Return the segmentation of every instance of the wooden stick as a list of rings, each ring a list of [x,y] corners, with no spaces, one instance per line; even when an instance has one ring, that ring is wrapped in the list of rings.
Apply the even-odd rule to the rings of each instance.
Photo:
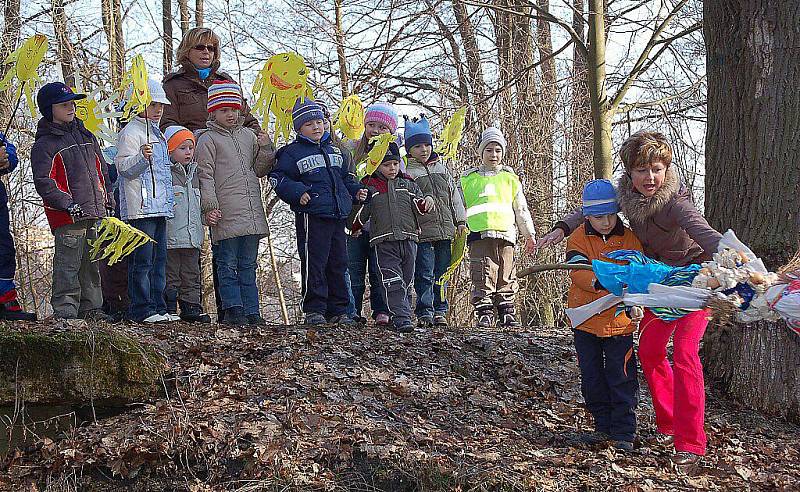
[[[517,272],[517,278],[522,278],[532,274],[552,270],[587,270],[591,271],[592,269],[591,265],[579,264],[570,264],[558,263],[556,264],[546,264],[536,265],[529,267]]]
[[[3,133],[8,139],[8,133],[13,123],[16,114],[19,108],[24,92],[25,85],[27,81],[23,81],[21,84],[19,94],[10,118],[6,127]]]

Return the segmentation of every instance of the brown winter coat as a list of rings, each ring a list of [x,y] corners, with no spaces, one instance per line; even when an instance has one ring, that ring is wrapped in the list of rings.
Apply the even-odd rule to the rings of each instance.
[[[718,245],[722,235],[712,228],[693,203],[690,192],[681,182],[674,166],[669,166],[663,184],[652,198],[646,198],[634,189],[631,179],[626,173],[617,182],[617,191],[621,209],[629,221],[631,228],[642,244],[644,253],[652,258],[672,266],[683,266],[710,260]],[[555,225],[560,228],[568,235],[584,222],[581,211],[577,211]]]
[[[231,129],[227,129],[212,121],[208,123],[209,129],[199,132],[197,143],[196,158],[200,180],[201,200],[201,209],[204,214],[211,210],[219,209],[222,213],[222,218],[217,225],[211,228],[212,241],[215,245],[221,240],[249,235],[265,236],[267,232],[267,222],[262,197],[260,178],[268,174],[274,162],[274,150],[271,144],[264,146],[259,146],[253,129],[241,127],[242,117],[239,124]]]
[[[220,61],[215,61],[212,66],[212,73],[204,80],[200,79],[197,71],[192,67],[188,68],[183,66],[177,71],[169,74],[165,77],[162,84],[167,97],[172,104],[165,105],[163,115],[160,122],[160,127],[163,132],[168,126],[177,125],[184,126],[193,132],[205,128],[208,118],[207,104],[208,100],[208,87],[216,80],[225,80],[235,82],[227,73],[218,71]],[[245,101],[241,114],[245,117],[244,126],[253,130],[257,133],[261,131],[259,123],[252,115]]]

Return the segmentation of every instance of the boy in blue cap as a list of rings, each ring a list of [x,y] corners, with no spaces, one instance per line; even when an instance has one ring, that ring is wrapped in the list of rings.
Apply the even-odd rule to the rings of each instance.
[[[17,293],[14,282],[14,278],[16,267],[14,242],[10,230],[10,225],[8,203],[8,195],[4,183],[0,180],[0,320],[35,321],[37,315],[23,311],[17,299]],[[4,134],[0,132],[0,175],[8,174],[18,166],[18,159],[15,146],[9,142]]]
[[[293,125],[297,135],[295,140],[277,151],[277,163],[270,175],[270,182],[278,196],[290,206],[295,215],[298,251],[301,260],[302,294],[302,308],[306,324],[352,324],[353,320],[346,314],[349,298],[345,280],[347,265],[347,253],[345,227],[354,202],[366,200],[367,191],[350,172],[349,156],[331,143],[330,133],[325,130],[324,115],[321,107],[311,99],[299,99],[293,109]]]
[[[55,238],[51,303],[55,318],[70,319],[80,318],[107,321],[111,319],[101,310],[103,302],[98,263],[90,259],[90,242],[97,238],[96,221],[113,213],[114,197],[105,159],[96,138],[75,115],[75,100],[86,98],[85,94],[76,94],[61,81],[45,84],[38,92],[37,103],[43,117],[39,120],[34,144],[30,154],[35,187],[42,199],[48,221]]]
[[[405,118],[404,135],[407,163],[406,170],[424,194],[433,197],[435,205],[434,211],[419,218],[420,235],[417,250],[414,285],[417,297],[415,312],[418,326],[425,328],[433,326],[446,326],[448,305],[440,279],[449,266],[451,259],[451,242],[455,235],[463,233],[466,227],[466,214],[464,204],[456,182],[446,165],[432,149],[432,135],[427,118],[422,114],[418,119]]]
[[[621,303],[591,316],[592,311],[579,316],[574,314],[589,309],[587,305],[609,294],[590,270],[573,270],[570,274],[572,284],[568,293],[568,311],[573,327],[575,345],[581,377],[581,389],[587,410],[594,416],[595,431],[581,435],[581,441],[588,444],[597,444],[611,440],[616,448],[625,451],[632,450],[636,431],[635,411],[638,401],[637,363],[633,348],[633,333],[643,313],[639,307],[626,309]],[[586,184],[582,194],[584,222],[568,239],[566,257],[567,263],[590,265],[593,260],[611,261],[604,254],[621,249],[642,250],[641,244],[632,231],[625,226],[617,215],[619,208],[615,189],[608,179],[592,180]]]

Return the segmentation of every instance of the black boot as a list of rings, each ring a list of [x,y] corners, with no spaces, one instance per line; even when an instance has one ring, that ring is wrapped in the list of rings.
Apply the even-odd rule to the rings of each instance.
[[[504,304],[498,306],[498,318],[497,323],[499,327],[516,327],[521,326],[516,316],[514,304]]]
[[[494,316],[494,309],[492,305],[483,305],[481,306],[476,306],[475,311],[475,315],[477,319],[477,326],[480,328],[487,328],[494,327],[495,323]]]
[[[35,313],[31,313],[23,311],[17,300],[12,300],[0,304],[0,320],[29,321],[36,321],[37,317]]]
[[[178,293],[177,289],[172,288],[168,288],[164,290],[164,297],[166,305],[167,311],[169,314],[178,315],[177,299]]]
[[[207,314],[203,312],[202,307],[198,304],[189,303],[181,300],[179,301],[180,309],[180,317],[182,321],[193,323],[195,322],[200,323],[211,323],[211,317]]]
[[[224,318],[221,323],[226,325],[233,326],[243,326],[247,323],[247,319],[241,306],[235,306],[237,307],[232,307],[224,311]]]

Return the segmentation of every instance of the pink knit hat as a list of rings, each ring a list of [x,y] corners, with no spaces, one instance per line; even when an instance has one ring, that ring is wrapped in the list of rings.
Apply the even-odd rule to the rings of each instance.
[[[396,111],[392,105],[388,103],[374,103],[367,108],[365,115],[365,125],[371,122],[378,122],[386,125],[392,134],[396,133],[398,124],[398,116]]]

